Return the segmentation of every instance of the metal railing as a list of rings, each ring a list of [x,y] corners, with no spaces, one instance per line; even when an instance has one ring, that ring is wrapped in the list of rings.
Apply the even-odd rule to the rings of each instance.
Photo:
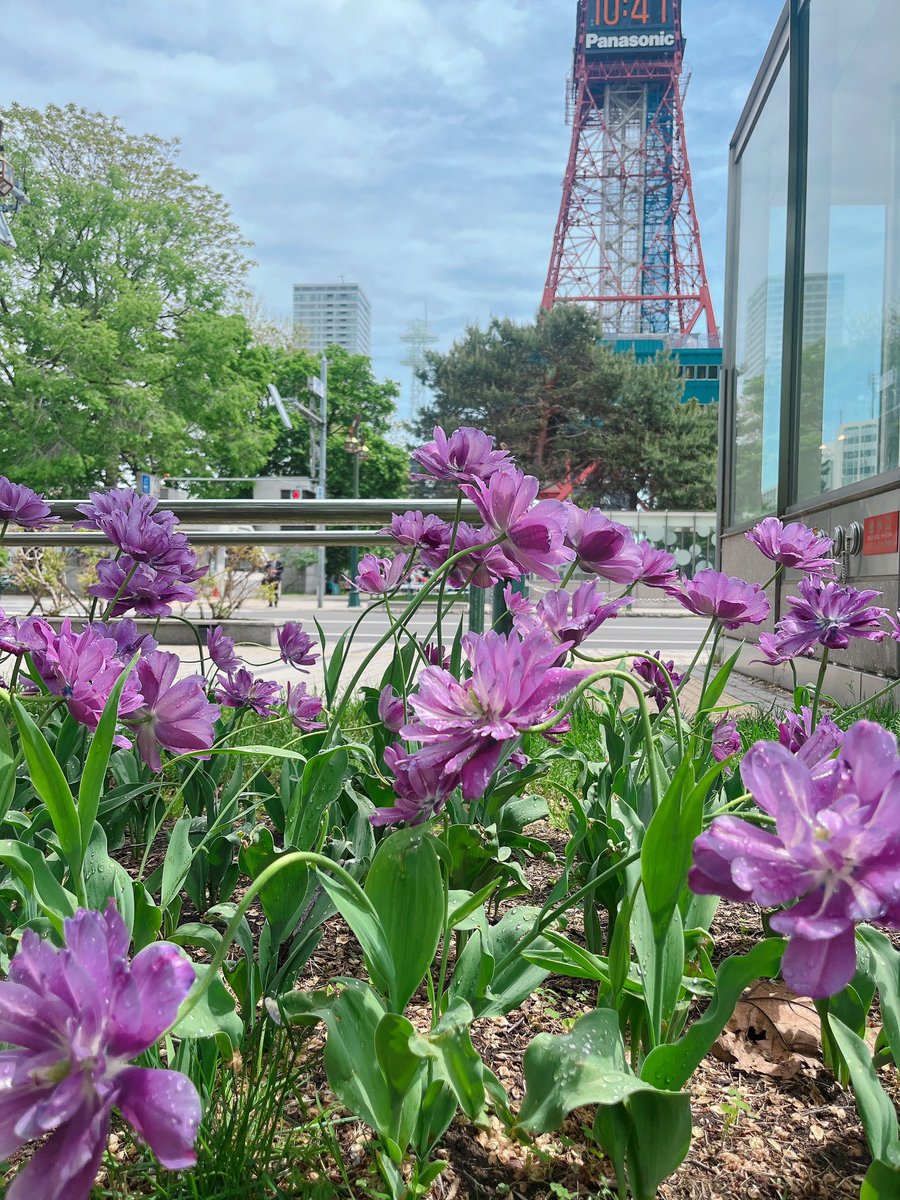
[[[320,546],[390,545],[394,539],[380,531],[394,514],[412,509],[453,521],[457,511],[457,502],[453,500],[418,501],[406,499],[332,500],[200,500],[161,500],[159,507],[173,512],[195,545],[248,545],[263,542],[274,545]],[[106,544],[106,538],[100,532],[53,528],[42,532],[7,531],[3,544],[11,546],[89,546]],[[69,499],[48,501],[53,514],[68,523],[85,519],[76,509],[84,500]],[[324,529],[296,529],[297,525],[353,526],[363,520],[380,528]],[[479,521],[477,510],[471,502],[464,501],[459,509],[463,521]],[[189,527],[210,525],[246,526],[229,530]]]

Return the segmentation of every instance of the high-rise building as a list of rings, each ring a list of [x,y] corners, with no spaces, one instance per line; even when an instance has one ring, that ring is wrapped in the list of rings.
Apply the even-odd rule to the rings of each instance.
[[[335,344],[355,354],[371,355],[371,311],[369,301],[358,284],[341,282],[322,284],[298,284],[293,287],[293,320],[295,328],[305,341],[311,351],[318,353]]]

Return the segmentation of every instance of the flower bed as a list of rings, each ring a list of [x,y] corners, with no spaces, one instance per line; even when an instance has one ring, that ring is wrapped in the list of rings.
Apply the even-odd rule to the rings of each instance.
[[[325,643],[290,621],[278,631],[278,657],[297,674],[285,688],[248,670],[224,629],[196,633],[201,670],[190,677],[133,617],[163,618],[194,594],[202,572],[186,538],[153,499],[126,489],[90,496],[83,525],[104,532],[115,551],[98,565],[87,622],[0,619],[5,676],[0,744],[0,1041],[0,1144],[12,1161],[7,1197],[79,1200],[99,1181],[109,1195],[232,1196],[271,1194],[417,1196],[508,1184],[462,1165],[487,1145],[521,1195],[563,1195],[572,1183],[637,1198],[686,1195],[679,1170],[704,1123],[712,1053],[738,1055],[745,1008],[766,1006],[771,1038],[780,1034],[777,1004],[801,1005],[834,1090],[851,1087],[869,1148],[861,1197],[900,1195],[900,1139],[886,1071],[900,1055],[900,958],[888,934],[900,916],[900,758],[893,735],[853,711],[839,712],[822,690],[829,657],[857,638],[900,636],[877,597],[836,582],[829,539],[770,517],[748,535],[777,572],[788,566],[805,574],[774,633],[759,636],[761,652],[773,663],[818,655],[818,682],[778,717],[777,738],[745,747],[737,719],[720,707],[735,660],[714,664],[722,631],[763,624],[770,613],[765,589],[707,568],[690,579],[599,511],[537,498],[538,486],[479,430],[441,431],[414,456],[425,478],[455,483],[480,512],[480,528],[410,512],[394,517],[395,557],[363,556],[355,585],[373,599],[325,662],[323,695],[312,694],[303,678]],[[702,646],[685,672],[647,650],[605,657],[587,653],[587,639],[626,608],[639,581],[710,621]],[[554,585],[537,604],[508,586],[508,632],[456,634],[458,591],[531,576]],[[0,521],[38,530],[52,519],[40,496],[0,479]],[[346,669],[357,630],[383,606],[391,626],[350,678]],[[763,911],[764,925],[720,953],[734,905]],[[738,1093],[719,1102],[724,1137],[736,1143],[747,1105]],[[369,662],[387,644],[395,651],[378,687],[361,686]],[[696,710],[683,711],[683,687],[707,651]],[[437,602],[428,636],[410,634],[410,618],[430,599]],[[403,591],[419,561],[433,573],[410,599]],[[498,1046],[497,1029],[508,1029],[514,1070]],[[592,577],[570,593],[566,586],[578,566]],[[582,1175],[568,1154],[577,1128]]]

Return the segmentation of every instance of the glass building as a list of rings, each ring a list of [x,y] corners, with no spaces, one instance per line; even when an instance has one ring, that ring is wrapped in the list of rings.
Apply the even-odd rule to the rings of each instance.
[[[836,537],[843,578],[856,586],[878,588],[891,612],[898,608],[900,477],[900,11],[897,0],[789,0],[777,27],[730,145],[729,230],[721,415],[722,427],[719,532],[722,570],[763,581],[768,565],[743,535],[764,514],[802,520]],[[836,657],[848,665],[834,669],[829,685],[841,701],[873,693],[880,675],[898,675],[898,646],[890,639],[880,645],[860,641]],[[776,618],[793,581],[789,576],[772,597]],[[748,669],[786,684],[790,677],[758,665]]]
[[[309,350],[315,353],[323,352],[331,345],[338,345],[352,353],[369,356],[371,352],[371,311],[369,301],[358,284],[341,282],[323,284],[293,285],[293,321],[295,328],[303,337]]]

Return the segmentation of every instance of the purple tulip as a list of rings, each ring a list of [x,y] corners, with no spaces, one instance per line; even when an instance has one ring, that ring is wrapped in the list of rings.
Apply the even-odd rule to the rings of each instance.
[[[398,798],[394,806],[377,809],[370,817],[370,822],[377,827],[402,822],[412,825],[421,824],[441,811],[450,795],[458,784],[458,776],[444,771],[442,765],[424,764],[421,754],[409,754],[399,745],[387,747],[384,752],[385,763],[394,775],[394,788]]]
[[[785,652],[777,633],[762,633],[759,637],[758,644],[765,658],[752,661],[763,662],[775,666],[790,662],[794,658],[800,656],[811,657],[813,652],[811,648],[795,654]]]
[[[786,525],[776,517],[767,517],[745,535],[767,559],[786,567],[809,573],[833,575],[835,569],[832,538],[818,535],[809,527],[799,522],[792,522]]]
[[[568,508],[566,544],[575,552],[581,569],[619,584],[632,584],[638,579],[643,568],[642,553],[628,528],[609,519],[598,509],[583,510],[571,504]]]
[[[7,477],[0,475],[0,525],[11,523],[27,529],[41,530],[52,524],[58,523],[61,519],[50,515],[50,509],[43,497],[24,485],[12,483]]]
[[[236,652],[236,644],[233,639],[225,635],[221,626],[207,628],[206,637],[206,644],[209,657],[216,667],[227,674],[233,673],[240,669],[241,661]]]
[[[115,641],[117,646],[117,657],[127,665],[136,652],[147,653],[157,648],[158,644],[155,638],[149,633],[141,634],[135,622],[128,617],[119,621],[109,622],[94,621],[90,624],[90,628]]]
[[[456,430],[448,437],[440,425],[433,428],[434,441],[426,444],[413,452],[412,459],[425,469],[425,474],[411,474],[411,480],[424,480],[435,479],[449,482],[470,483],[478,479],[486,480],[499,470],[512,467],[512,459],[507,451],[494,449],[494,438],[475,428],[463,427]]]
[[[554,706],[586,676],[585,671],[556,667],[560,647],[542,630],[521,636],[514,631],[508,638],[494,632],[464,635],[462,646],[473,673],[460,683],[448,671],[429,666],[420,673],[417,690],[407,699],[417,719],[400,729],[403,738],[423,743],[424,748],[416,753],[416,761],[426,767],[439,767],[448,775],[461,778],[464,799],[473,800],[483,793],[505,750],[520,733],[552,718]]]
[[[313,647],[317,645],[316,640],[304,631],[298,622],[287,622],[278,632],[277,637],[282,661],[299,670],[314,665],[319,656],[318,651],[313,651]]]
[[[695,842],[689,885],[696,892],[771,907],[793,905],[771,917],[772,928],[789,937],[781,968],[786,982],[796,993],[821,998],[835,994],[849,983],[856,969],[854,926],[857,921],[876,920],[896,928],[900,917],[900,762],[894,737],[875,723],[862,721],[851,727],[826,777],[815,778],[808,765],[779,743],[757,743],[744,758],[740,771],[758,806],[775,819],[774,834],[731,816],[719,817]]]
[[[726,629],[733,630],[744,624],[760,624],[768,617],[770,610],[769,602],[761,585],[748,583],[741,579],[707,568],[697,573],[693,579],[683,579],[679,588],[672,588],[670,593],[688,610],[698,615],[714,618]]]
[[[129,932],[111,900],[105,914],[81,909],[65,923],[65,948],[59,949],[27,928],[9,968],[8,980],[0,983],[0,1040],[13,1048],[0,1053],[0,1153],[5,1159],[30,1140],[42,1143],[6,1190],[8,1200],[88,1200],[107,1143],[111,1111],[115,1106],[167,1169],[182,1169],[196,1164],[194,1145],[201,1117],[200,1098],[191,1080],[179,1071],[129,1066],[129,1062],[155,1045],[176,1019],[178,1008],[196,980],[193,966],[178,947],[164,942],[151,943],[128,963]]]
[[[580,645],[608,619],[616,617],[621,609],[633,603],[630,598],[608,599],[605,594],[597,592],[597,581],[588,581],[577,588],[571,596],[571,614],[569,593],[562,589],[548,592],[530,612],[520,609],[513,617],[514,626],[522,635],[536,628],[543,628],[558,642],[571,649]]]
[[[448,576],[448,585],[458,589],[469,585],[485,588],[505,579],[519,578],[521,570],[505,555],[500,547],[489,544],[496,539],[493,531],[485,527],[477,529],[464,522],[460,522],[457,527],[456,536],[453,546],[454,556],[461,551],[470,551],[452,567]],[[450,537],[437,547],[422,550],[421,557],[424,564],[435,571],[450,558]],[[476,550],[478,546],[486,548]]]
[[[181,662],[177,655],[154,650],[139,659],[135,668],[143,702],[142,706],[129,714],[124,721],[135,732],[138,751],[151,770],[158,772],[162,769],[160,747],[178,754],[207,750],[213,745],[216,724],[221,710],[208,701],[202,676],[194,675],[175,681]]]
[[[895,615],[885,612],[885,621],[888,627],[888,636],[896,642],[900,643],[900,612]]]
[[[196,598],[197,590],[179,577],[135,561],[127,554],[116,560],[103,560],[97,564],[98,582],[87,588],[90,594],[114,604],[110,616],[118,617],[133,609],[138,615],[157,617],[169,617],[174,603],[189,603]]]
[[[402,514],[392,514],[391,525],[381,530],[382,533],[389,533],[399,545],[414,549],[433,549],[445,544],[449,544],[452,532],[451,525],[432,514],[425,516],[419,511],[409,511]]]
[[[830,763],[835,750],[841,746],[844,740],[844,733],[828,715],[820,716],[814,730],[812,724],[812,710],[804,705],[799,714],[787,712],[778,726],[779,743],[805,763],[816,779],[818,773],[830,771]]]
[[[451,661],[451,657],[443,645],[439,646],[435,643],[428,643],[423,649],[423,653],[426,659],[430,664],[449,669]]]
[[[70,620],[66,618],[61,625],[60,632],[41,648],[31,650],[34,665],[43,682],[51,693],[61,697],[75,720],[91,729],[95,729],[114,685],[125,668],[117,656],[118,647],[114,639],[106,637],[95,629],[87,628],[76,634],[72,629]],[[119,716],[123,718],[141,706],[142,699],[134,672],[126,680],[118,705]]]
[[[463,484],[460,490],[474,502],[482,518],[495,535],[505,538],[500,546],[505,556],[519,567],[523,573],[534,573],[552,582],[559,581],[558,567],[566,565],[574,559],[574,552],[566,546],[567,508],[563,503],[551,499],[535,503],[540,486],[538,480],[517,470],[505,470],[494,473],[487,482],[480,479],[471,484]]]
[[[724,762],[742,749],[742,741],[735,719],[729,718],[727,714],[714,725],[711,749],[713,756],[717,762]]]
[[[198,566],[194,552],[186,536],[176,530],[177,520],[171,511],[157,510],[158,500],[150,495],[140,494],[129,488],[90,493],[90,502],[77,507],[86,519],[75,524],[74,528],[99,530],[130,560],[143,563],[186,584],[193,582],[206,573],[207,568]]]
[[[20,620],[10,616],[0,609],[0,650],[18,656],[35,651],[43,651],[54,642],[55,632],[50,624],[42,618],[30,617]]]
[[[880,642],[886,635],[881,623],[887,611],[870,603],[882,593],[875,590],[860,590],[831,581],[808,576],[798,582],[800,597],[788,596],[790,610],[777,625],[775,641],[781,653],[790,657],[810,651],[818,644],[831,649],[846,649],[851,638]]]
[[[379,718],[387,729],[392,733],[397,734],[406,721],[406,711],[403,697],[398,695],[392,686],[388,684],[380,691],[377,709]]]
[[[657,707],[661,712],[672,697],[669,681],[660,666],[664,666],[670,677],[675,688],[679,687],[683,681],[684,675],[676,671],[673,659],[662,664],[661,651],[652,654],[633,659],[633,673],[649,685],[645,693],[647,697],[656,701]]]
[[[304,682],[294,684],[288,683],[287,687],[286,706],[288,714],[295,727],[303,731],[310,731],[324,727],[323,723],[318,720],[323,710],[323,702],[319,698],[308,693]]]
[[[666,550],[657,548],[647,541],[637,542],[638,551],[641,557],[641,569],[637,581],[649,587],[666,589],[678,582],[678,574],[675,568],[675,557]]]
[[[215,696],[221,705],[238,709],[249,708],[262,718],[274,715],[281,700],[281,687],[277,682],[264,680],[253,676],[249,670],[243,668],[218,680]]]
[[[370,552],[360,560],[358,574],[352,584],[359,591],[366,594],[385,594],[393,592],[401,583],[411,561],[412,555],[399,554],[392,559],[380,558]]]

